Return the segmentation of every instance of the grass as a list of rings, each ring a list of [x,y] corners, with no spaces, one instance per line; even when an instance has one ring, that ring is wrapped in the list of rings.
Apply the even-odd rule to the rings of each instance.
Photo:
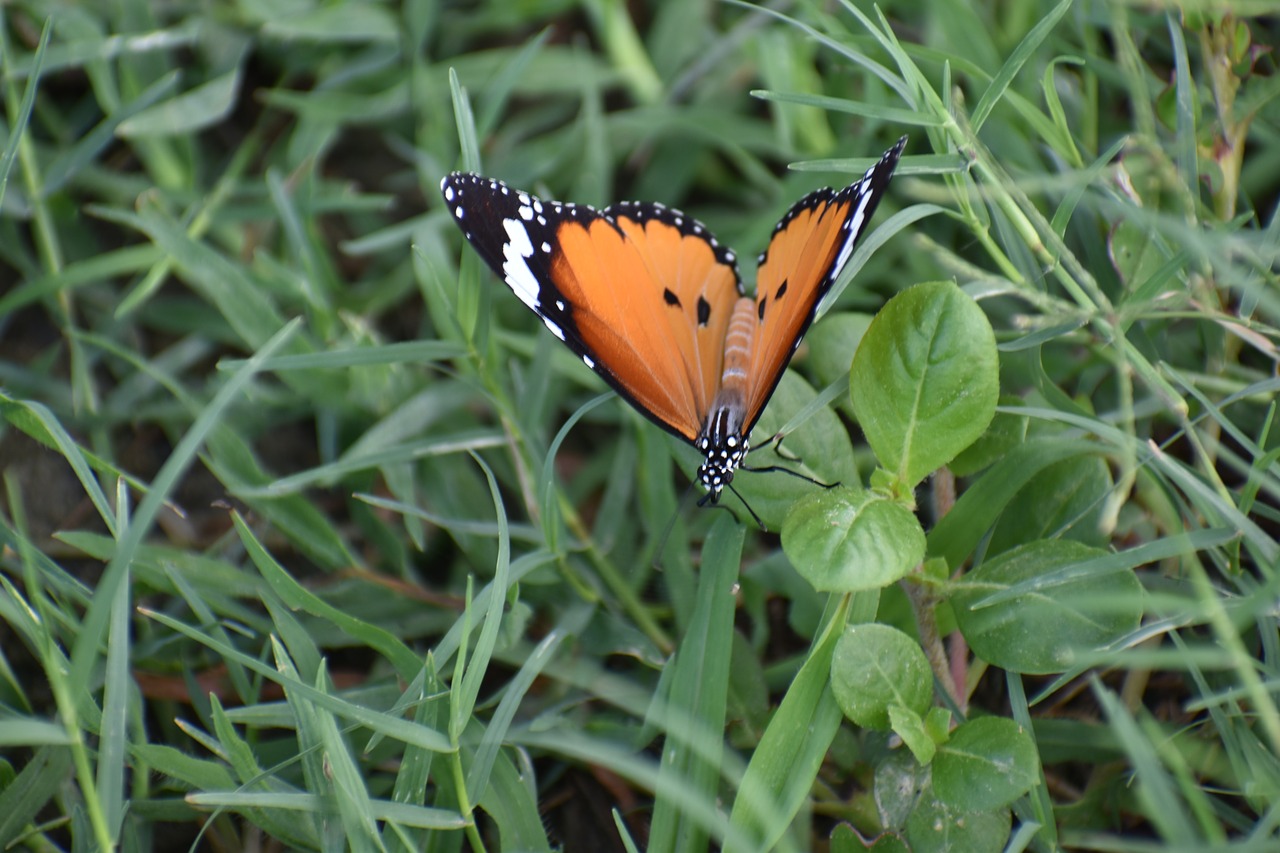
[[[5,496],[0,521],[0,840],[7,849],[702,850],[880,850],[1273,850],[1280,842],[1277,392],[1277,79],[1266,5],[1235,3],[1233,12],[1084,3],[711,4],[529,3],[60,4],[26,0],[0,10],[0,454]],[[792,202],[820,184],[845,184],[904,132],[912,139],[877,220],[756,431],[756,441],[785,426],[795,465],[850,487],[829,493],[790,477],[742,474],[735,484],[775,534],[758,531],[745,513],[693,510],[682,497],[698,458],[616,399],[465,248],[435,190],[447,170],[471,167],[546,196],[595,204],[644,197],[687,209],[748,259]]]

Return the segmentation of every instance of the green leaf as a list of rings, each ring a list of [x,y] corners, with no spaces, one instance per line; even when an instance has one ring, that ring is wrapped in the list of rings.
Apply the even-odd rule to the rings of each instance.
[[[285,604],[294,610],[300,610],[330,623],[348,635],[382,654],[407,682],[421,667],[421,660],[395,636],[383,628],[356,618],[329,604],[297,582],[262,545],[239,513],[232,513],[233,524],[248,554],[266,582]]]
[[[1038,439],[1016,447],[982,474],[960,497],[947,515],[943,516],[928,533],[928,554],[943,558],[953,571],[960,567],[1022,488],[1048,466],[1060,460],[1079,455],[1102,453],[1104,449],[1097,443],[1077,438]]]
[[[1168,259],[1167,246],[1162,245],[1150,229],[1142,225],[1121,220],[1109,237],[1108,244],[1111,261],[1120,277],[1131,290],[1150,279]]]
[[[954,808],[963,811],[989,811],[1007,806],[1031,789],[1039,779],[1038,759],[1035,744],[1028,732],[1011,719],[1000,717],[984,717],[967,722],[956,729],[946,743],[940,746],[933,764],[933,789],[938,798]]]
[[[900,504],[869,491],[840,487],[828,490],[816,490],[796,502],[782,530],[783,549],[799,573],[819,591],[844,592],[882,588],[902,578],[924,559],[925,535],[912,513]]]
[[[1069,539],[1095,546],[1105,545],[1106,537],[1100,526],[1104,513],[1104,502],[1113,484],[1107,464],[1099,456],[1075,456],[1047,467],[1018,492],[1002,514],[988,544],[988,553],[998,554],[1024,543],[1038,539]]]
[[[827,384],[848,373],[858,347],[873,319],[869,314],[850,312],[831,312],[824,316],[807,334],[804,340],[809,349],[809,355],[806,363],[822,384]]]
[[[159,137],[191,134],[222,121],[235,105],[240,92],[241,70],[239,65],[230,71],[193,88],[189,91],[154,105],[121,122],[117,128],[117,134],[124,138]]]
[[[1009,451],[1025,442],[1029,421],[1026,415],[1008,412],[997,412],[987,429],[976,441],[958,454],[949,464],[952,473],[959,477],[968,476],[986,468],[1005,456]],[[1022,399],[1014,395],[1002,395],[999,400],[1000,405],[1012,407],[1022,405]]]
[[[914,853],[958,853],[962,851],[998,851],[1003,849],[1011,828],[1011,816],[1008,809],[975,812],[956,809],[946,804],[929,787],[920,798],[907,821],[907,838]]]
[[[930,735],[923,718],[913,710],[892,702],[887,708],[892,731],[899,736],[919,763],[927,764],[933,760],[937,747]]]
[[[910,288],[891,299],[871,323],[855,355],[851,377],[851,402],[868,441],[882,466],[894,473],[904,489],[909,489],[981,436],[993,418],[998,394],[998,359],[993,330],[979,306],[951,283],[927,283]]]
[[[919,764],[907,750],[897,750],[890,753],[875,769],[873,781],[873,793],[877,811],[883,826],[892,829],[901,829],[905,827],[921,793],[927,788],[930,774],[930,769]]]
[[[1141,584],[1118,556],[1114,564],[1104,563],[1098,570],[1082,575],[1065,575],[1060,583],[981,606],[983,598],[1029,580],[1107,555],[1106,551],[1069,540],[1033,542],[996,557],[965,576],[954,588],[950,599],[961,631],[975,654],[985,660],[1010,671],[1031,674],[1062,672],[1076,664],[1078,653],[1098,650],[1137,628],[1142,612]]]
[[[212,760],[197,758],[170,746],[155,744],[141,744],[131,747],[130,753],[136,760],[142,762],[154,772],[162,774],[193,788],[208,790],[229,790],[236,787],[236,782],[224,763]]]
[[[859,833],[848,824],[840,824],[832,831],[829,849],[831,853],[882,853],[910,853],[910,849],[902,838],[895,833],[885,832],[876,837],[874,841],[869,843],[863,839]]]
[[[15,840],[27,834],[33,826],[38,824],[42,810],[67,784],[72,766],[72,751],[61,747],[41,747],[33,752],[25,761],[21,771],[0,791],[0,844],[6,849],[16,849]]]
[[[399,38],[399,23],[386,8],[376,4],[349,2],[319,4],[305,13],[263,17],[263,33],[275,37],[329,43],[373,42],[395,43]],[[246,8],[251,9],[254,4],[247,4]]]
[[[852,600],[846,598],[829,612],[829,619],[823,632],[814,643],[804,664],[796,675],[754,753],[743,777],[730,817],[730,829],[757,840],[757,849],[771,848],[788,827],[808,795],[840,723],[840,711],[830,689],[830,671],[836,641],[852,610],[862,618],[870,618],[874,611],[875,594],[865,594]]]
[[[915,715],[917,724],[931,704],[933,683],[928,662],[918,642],[896,628],[876,622],[848,626],[836,645],[831,668],[831,686],[837,702],[847,717],[860,726],[881,731],[890,730],[890,706],[896,706]]]
[[[718,797],[730,669],[723,664],[732,655],[735,590],[746,529],[722,512],[706,541],[696,605],[690,625],[675,656],[669,703],[657,715],[667,733],[649,840],[650,849],[675,849],[683,845],[692,849],[706,844],[706,834],[681,807],[691,794],[688,788],[669,785],[672,776],[680,779],[711,803]]]

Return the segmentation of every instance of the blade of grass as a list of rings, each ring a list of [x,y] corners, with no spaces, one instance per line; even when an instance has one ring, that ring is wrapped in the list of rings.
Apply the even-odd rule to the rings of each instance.
[[[989,115],[1004,95],[1018,74],[1071,7],[1074,0],[1062,0],[1057,5],[1041,18],[1020,42],[1004,63],[974,108],[970,120],[973,132],[979,132]]]
[[[830,666],[836,643],[855,612],[864,621],[873,618],[880,593],[876,591],[852,597],[845,596],[829,607],[824,626],[760,740],[738,789],[730,817],[730,827],[756,840],[754,849],[769,849],[783,841],[783,836],[808,796],[819,769],[843,716],[833,696],[830,685]]]
[[[96,660],[118,587],[125,582],[128,568],[169,493],[174,489],[180,477],[195,460],[198,450],[232,404],[243,392],[253,375],[259,371],[261,361],[271,356],[291,339],[299,324],[297,319],[283,326],[241,370],[232,375],[195,420],[162,466],[127,528],[119,533],[119,548],[103,573],[72,650],[70,682],[86,692],[92,682],[90,674]]]
[[[239,664],[272,682],[290,688],[311,701],[343,718],[365,726],[388,737],[446,754],[455,750],[442,733],[424,728],[401,718],[380,712],[316,690],[308,684],[282,675],[272,666],[178,620],[161,613],[141,608],[141,612],[158,622],[194,640],[222,656],[235,659]]]
[[[6,25],[9,18],[0,19],[0,57],[9,83],[6,87],[6,102],[9,109],[8,121],[9,138],[0,157],[0,210],[2,210],[9,176],[28,127],[40,81],[40,76],[47,54],[54,21],[52,17],[46,18],[37,48],[31,61],[31,71],[20,102],[15,105],[16,92],[14,87],[18,78],[14,72],[12,51],[8,39]]]
[[[650,849],[706,850],[709,836],[694,820],[686,821],[685,804],[690,793],[714,804],[718,798],[729,678],[728,661],[732,658],[734,595],[746,530],[730,517],[722,516],[714,525],[704,545],[696,608],[674,660],[667,665],[675,668],[669,702],[660,715],[666,737],[649,841]],[[683,782],[680,799],[672,796],[666,786],[674,776]],[[701,744],[701,749],[694,749],[693,738]]]

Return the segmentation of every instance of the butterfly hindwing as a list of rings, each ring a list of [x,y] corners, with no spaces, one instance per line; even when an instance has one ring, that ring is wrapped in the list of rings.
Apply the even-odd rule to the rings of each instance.
[[[820,303],[838,277],[885,192],[906,141],[905,136],[888,151],[857,182],[837,192],[829,188],[817,190],[796,203],[775,227],[766,251],[760,256],[757,278],[756,309],[758,325],[752,350],[745,424],[747,434],[755,424],[781,378],[790,359],[815,316]]]
[[[442,181],[442,191],[457,224],[487,263],[557,336],[626,399],[662,427],[691,442],[697,437],[718,383],[725,331],[734,301],[741,295],[741,285],[732,254],[719,245],[701,224],[675,210],[657,204],[623,203],[602,210],[535,198],[487,177],[454,173]]]

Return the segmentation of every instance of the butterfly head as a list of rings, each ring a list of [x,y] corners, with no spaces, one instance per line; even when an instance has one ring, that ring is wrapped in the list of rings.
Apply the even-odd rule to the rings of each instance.
[[[695,447],[706,455],[704,461],[697,470],[697,480],[707,491],[707,498],[711,504],[717,503],[722,490],[731,484],[735,471],[740,465],[748,449],[748,441],[736,434],[717,436],[707,432],[699,437]]]

